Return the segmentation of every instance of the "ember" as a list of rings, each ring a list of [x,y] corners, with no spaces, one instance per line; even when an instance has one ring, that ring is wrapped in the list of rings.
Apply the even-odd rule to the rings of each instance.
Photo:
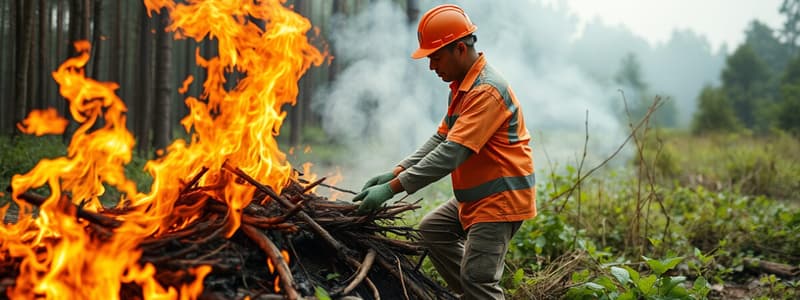
[[[169,28],[178,38],[217,39],[220,56],[207,58],[197,55],[198,65],[208,70],[201,99],[188,96],[185,102],[191,112],[181,121],[191,140],[175,140],[158,159],[148,162],[145,168],[154,179],[149,194],[138,191],[134,182],[125,177],[123,166],[130,162],[135,141],[125,126],[126,105],[116,94],[117,85],[84,77],[91,47],[85,40],[75,43],[79,55],[65,61],[53,75],[79,127],[73,135],[65,157],[41,160],[29,173],[13,176],[10,192],[17,207],[0,209],[5,224],[0,228],[0,286],[8,298],[91,299],[177,299],[214,298],[295,299],[316,294],[319,288],[337,296],[354,295],[369,299],[387,298],[396,299],[453,298],[450,294],[418,271],[419,265],[408,258],[424,251],[414,244],[415,230],[390,224],[400,213],[417,208],[414,204],[398,203],[369,215],[356,215],[354,204],[327,200],[310,192],[324,181],[303,182],[280,150],[275,139],[286,113],[280,110],[284,104],[294,104],[298,91],[296,83],[309,67],[323,63],[324,55],[307,42],[306,33],[311,27],[309,21],[285,7],[281,1],[223,0],[190,1],[179,4],[162,0],[144,0],[150,12],[167,10],[173,20]],[[65,119],[47,111],[33,113],[19,128],[31,133],[63,133]],[[114,207],[107,207],[99,200],[109,186],[125,194]],[[225,89],[226,74],[235,71],[244,75],[233,88]],[[385,236],[389,233],[406,239],[400,241]],[[49,195],[41,196],[32,191],[46,191]]]

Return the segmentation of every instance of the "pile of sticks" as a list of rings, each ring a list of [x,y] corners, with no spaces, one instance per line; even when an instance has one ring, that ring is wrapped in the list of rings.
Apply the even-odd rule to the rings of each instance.
[[[236,232],[228,239],[225,234],[230,225],[228,205],[210,196],[216,187],[198,186],[199,179],[206,173],[205,168],[184,186],[174,211],[201,208],[202,214],[188,225],[177,230],[145,239],[140,245],[142,251],[141,264],[150,263],[157,268],[157,280],[164,286],[180,287],[194,280],[188,269],[205,265],[213,267],[204,282],[203,299],[314,299],[320,295],[328,295],[333,299],[455,299],[457,298],[419,270],[425,250],[416,244],[418,233],[411,227],[397,224],[401,213],[419,208],[415,203],[398,202],[366,215],[356,214],[357,206],[349,202],[331,201],[309,192],[324,182],[324,178],[311,183],[291,181],[279,194],[236,167],[225,162],[223,169],[241,183],[256,186],[255,199],[241,211],[241,222]],[[90,212],[75,206],[77,218],[89,220],[87,230],[98,238],[109,237],[122,222],[116,217],[125,213],[125,207],[109,209],[100,213]],[[13,262],[0,262],[0,287],[3,291],[10,286],[17,275]],[[121,298],[141,298],[141,287],[134,284],[123,284]],[[46,198],[27,191],[19,198],[34,205],[41,205]]]

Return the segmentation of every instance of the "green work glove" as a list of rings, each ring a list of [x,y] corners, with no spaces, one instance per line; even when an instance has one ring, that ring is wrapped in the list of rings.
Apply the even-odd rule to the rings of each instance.
[[[373,177],[366,182],[362,189],[362,191],[364,191],[370,187],[389,182],[391,180],[395,177],[394,173],[390,171],[391,172],[384,173]]]
[[[373,211],[379,207],[394,196],[395,192],[391,188],[388,183],[381,184],[370,187],[355,196],[352,201],[355,202],[364,201],[359,206],[358,213],[363,214]]]

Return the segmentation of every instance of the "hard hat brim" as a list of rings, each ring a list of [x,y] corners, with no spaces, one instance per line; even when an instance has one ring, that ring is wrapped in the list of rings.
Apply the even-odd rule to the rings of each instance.
[[[413,59],[419,59],[424,58],[430,55],[436,51],[443,47],[443,46],[432,49],[425,49],[419,48],[414,51],[411,55],[412,60]]]

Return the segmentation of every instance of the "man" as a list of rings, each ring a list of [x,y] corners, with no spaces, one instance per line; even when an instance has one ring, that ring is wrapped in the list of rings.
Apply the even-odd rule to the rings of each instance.
[[[477,39],[474,34],[477,28],[462,9],[455,5],[440,5],[425,13],[418,26],[419,47],[411,56],[415,59],[429,57],[429,67],[445,82],[451,82],[447,113],[435,134],[413,154],[398,164],[393,171],[379,175],[367,181],[361,193],[354,197],[353,201],[362,201],[358,211],[368,212],[379,207],[395,194],[405,190],[410,194],[450,173],[455,197],[424,217],[419,227],[423,244],[428,248],[432,263],[452,290],[468,299],[504,299],[503,292],[499,285],[509,241],[523,221],[536,216],[534,171],[531,149],[528,145],[530,137],[524,123],[522,112],[511,88],[498,72],[488,65],[483,53],[476,52],[474,45]]]

